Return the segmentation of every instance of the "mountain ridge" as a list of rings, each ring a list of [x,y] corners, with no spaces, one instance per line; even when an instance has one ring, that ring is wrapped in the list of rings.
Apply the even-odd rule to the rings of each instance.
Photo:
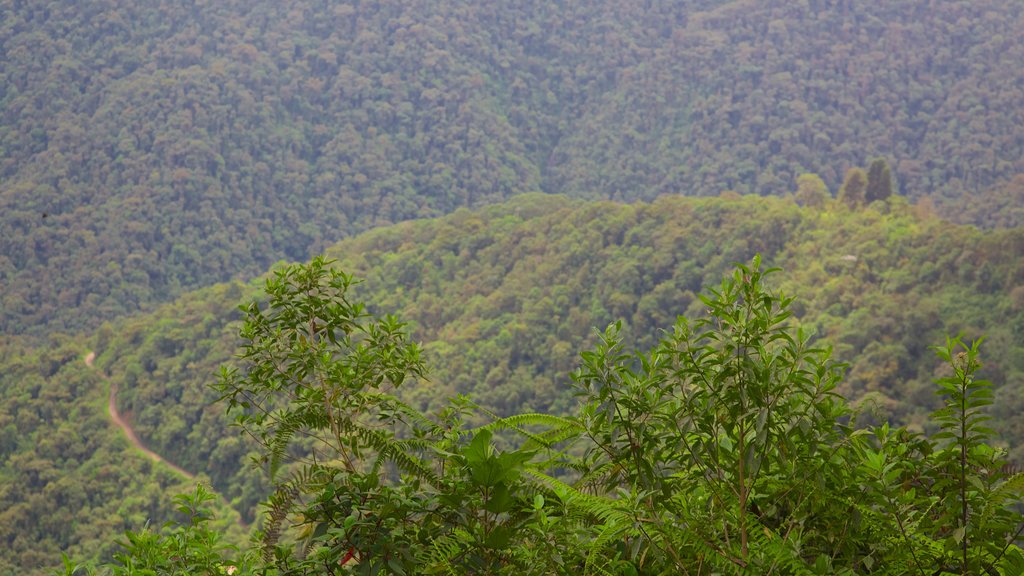
[[[1018,211],[1001,209],[1019,196],[1024,142],[1012,128],[1020,123],[1022,45],[1012,32],[1024,26],[1021,6],[988,0],[935,3],[809,1],[599,2],[583,7],[536,2],[468,7],[455,2],[340,3],[328,11],[310,0],[288,4],[238,2],[138,5],[121,0],[83,4],[65,0],[45,5],[15,1],[0,7],[0,49],[9,56],[0,65],[0,277],[10,288],[1,297],[0,330],[15,333],[73,332],[171,299],[191,288],[259,273],[277,259],[302,260],[345,237],[379,225],[502,201],[522,192],[545,191],[592,199],[651,200],[662,194],[712,196],[724,192],[783,195],[801,172],[816,172],[835,190],[847,169],[875,156],[888,157],[903,195],[928,199],[948,216],[990,226],[1019,225]]]

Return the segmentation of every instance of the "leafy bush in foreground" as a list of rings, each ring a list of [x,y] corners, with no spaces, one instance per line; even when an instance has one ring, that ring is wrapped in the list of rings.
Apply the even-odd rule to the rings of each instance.
[[[790,299],[766,289],[759,258],[738,268],[702,299],[708,314],[700,319],[682,318],[650,353],[627,354],[614,325],[608,329],[574,375],[582,402],[574,417],[522,413],[471,429],[462,418],[476,407],[459,397],[438,415],[423,414],[391,393],[407,379],[426,373],[418,351],[395,318],[375,319],[345,297],[354,280],[320,258],[279,271],[267,284],[268,304],[248,304],[242,334],[246,372],[224,369],[218,386],[239,426],[265,446],[262,460],[276,480],[257,546],[234,561],[222,557],[218,538],[203,527],[202,492],[180,501],[190,511],[188,524],[169,527],[167,534],[133,533],[112,574],[197,573],[222,574],[1021,574],[1024,558],[1017,544],[1024,526],[1019,510],[1024,474],[1007,475],[1002,452],[989,446],[983,408],[991,401],[990,383],[976,379],[980,344],[953,339],[937,350],[949,368],[937,383],[946,405],[932,416],[941,431],[930,438],[890,427],[858,428],[855,414],[835,392],[843,370],[802,331],[789,329]]]

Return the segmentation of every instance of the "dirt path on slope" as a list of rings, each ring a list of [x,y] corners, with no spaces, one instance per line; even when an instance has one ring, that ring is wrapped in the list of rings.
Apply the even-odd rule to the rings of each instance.
[[[110,381],[102,371],[96,370],[97,374],[109,385],[110,389],[108,404],[108,412],[111,419],[124,433],[133,446],[155,462],[162,463],[189,480],[195,480],[195,475],[168,461],[147,447],[141,442],[132,428],[119,414],[116,403],[117,386]],[[94,369],[95,352],[90,351],[84,359],[87,366]]]

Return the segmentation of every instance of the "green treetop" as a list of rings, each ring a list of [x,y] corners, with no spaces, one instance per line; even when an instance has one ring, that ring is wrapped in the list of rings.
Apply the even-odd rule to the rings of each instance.
[[[887,161],[883,158],[876,158],[871,161],[868,171],[867,178],[867,185],[865,193],[865,202],[870,203],[879,200],[884,200],[891,196],[894,192],[894,185],[891,170]]]
[[[864,205],[868,180],[864,170],[858,167],[848,169],[837,198],[851,208]]]

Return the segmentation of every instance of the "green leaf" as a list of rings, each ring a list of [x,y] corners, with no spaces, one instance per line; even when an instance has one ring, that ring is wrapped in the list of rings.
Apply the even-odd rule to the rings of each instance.
[[[484,509],[495,514],[507,513],[511,509],[514,502],[509,489],[504,483],[494,485],[490,492],[490,497],[484,506]]]
[[[513,533],[511,529],[504,525],[499,525],[492,530],[488,535],[483,544],[485,547],[493,549],[503,549],[508,547],[511,541]]]

